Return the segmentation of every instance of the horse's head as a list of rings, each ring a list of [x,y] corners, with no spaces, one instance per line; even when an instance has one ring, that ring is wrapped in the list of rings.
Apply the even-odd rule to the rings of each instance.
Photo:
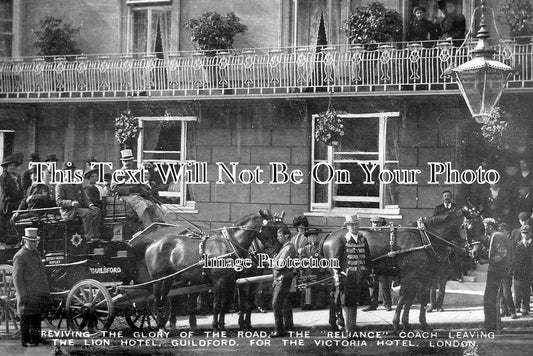
[[[270,255],[279,250],[281,246],[277,238],[277,230],[287,226],[283,221],[285,213],[284,212],[271,214],[267,211],[260,210],[259,214],[263,219],[262,223],[262,227],[258,235],[259,240],[263,243],[264,247],[264,252]]]
[[[268,211],[259,210],[259,213],[253,214],[246,217],[235,223],[235,227],[238,228],[233,236],[238,244],[244,248],[248,248],[254,239],[258,238],[264,246],[266,253],[270,249],[279,250],[279,243],[277,240],[277,229],[287,226],[283,221],[284,213],[276,213],[272,214]]]

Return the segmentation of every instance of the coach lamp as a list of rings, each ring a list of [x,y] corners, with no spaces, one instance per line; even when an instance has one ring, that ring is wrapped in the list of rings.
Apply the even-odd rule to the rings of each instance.
[[[445,74],[453,76],[456,80],[460,90],[472,115],[476,122],[484,124],[489,121],[492,109],[496,106],[511,75],[515,72],[514,68],[493,59],[495,52],[494,48],[489,44],[489,33],[485,20],[485,0],[481,0],[481,14],[479,28],[476,37],[478,41],[475,47],[471,52],[472,59],[471,60],[456,67],[452,67],[446,70]],[[467,42],[468,38],[472,31],[470,30],[462,46]],[[471,26],[473,26],[474,15],[472,18],[472,22]],[[480,8],[475,8],[474,14]],[[495,23],[494,23],[497,33],[499,33]]]

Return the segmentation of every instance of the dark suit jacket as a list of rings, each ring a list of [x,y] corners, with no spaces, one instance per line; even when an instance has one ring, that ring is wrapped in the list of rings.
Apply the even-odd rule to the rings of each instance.
[[[48,310],[49,306],[44,303],[49,295],[49,287],[45,267],[38,252],[23,246],[15,255],[13,259],[13,272],[12,276],[18,302],[17,307],[19,314],[24,315],[39,314]]]
[[[14,210],[18,207],[23,196],[23,192],[21,188],[20,176],[15,180],[8,171],[4,171],[0,176],[0,214],[10,216],[13,210]]]
[[[58,184],[56,187],[56,202],[57,206],[61,208],[60,211],[62,216],[66,219],[75,215],[75,210],[71,203],[75,200],[78,201],[83,208],[88,208],[92,204],[89,198],[83,188],[82,184]]]
[[[446,209],[443,203],[435,207],[434,213],[433,216],[436,216],[446,214],[450,212],[454,212],[458,209],[457,208],[456,204],[452,202],[451,205],[450,209]]]
[[[31,186],[27,188],[26,193],[18,208],[19,210],[32,209],[45,208],[52,207],[56,204],[51,200],[50,190],[48,186],[44,184],[31,185]],[[32,197],[29,202],[27,200],[30,196]]]

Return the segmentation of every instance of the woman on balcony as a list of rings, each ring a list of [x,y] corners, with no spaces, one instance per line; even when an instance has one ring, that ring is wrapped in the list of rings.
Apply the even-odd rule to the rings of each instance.
[[[413,8],[413,13],[416,17],[410,22],[409,30],[407,36],[407,41],[423,41],[423,46],[426,48],[430,48],[434,46],[434,42],[430,42],[438,39],[438,30],[436,26],[430,21],[425,18],[425,14],[426,10],[424,7],[418,6]]]

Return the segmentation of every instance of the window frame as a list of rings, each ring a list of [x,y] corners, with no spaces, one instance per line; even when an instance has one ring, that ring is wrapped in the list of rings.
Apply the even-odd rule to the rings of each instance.
[[[9,56],[3,58],[12,58],[14,57],[15,47],[15,24],[16,26],[15,20],[16,8],[17,4],[15,0],[10,0],[11,4],[11,11],[10,18],[0,18],[0,21],[8,23],[10,22],[11,24],[11,31],[9,32],[0,32],[0,36],[7,37],[11,39],[11,46]],[[1,55],[0,58],[2,58]]]
[[[319,184],[311,179],[310,186],[310,213],[307,215],[328,216],[341,216],[356,213],[363,217],[368,217],[375,214],[390,218],[401,218],[400,213],[399,205],[385,205],[385,199],[386,185],[380,182],[379,185],[379,208],[362,208],[334,207],[335,197],[334,182],[327,183],[327,198],[326,202],[315,202],[316,185]],[[389,119],[399,119],[400,112],[377,112],[379,113],[345,114],[338,114],[343,119],[355,120],[365,118],[375,118],[379,120],[378,127],[378,157],[377,162],[382,170],[386,164],[394,164],[399,162],[395,160],[386,160],[387,123]],[[319,115],[313,113],[312,118],[311,153],[311,168],[321,162],[325,162],[334,167],[335,167],[335,148],[329,144],[327,147],[327,155],[326,159],[319,159],[315,157],[317,143],[315,137],[316,120]],[[345,197],[336,201],[353,201],[368,202],[369,198],[363,198],[358,200]],[[355,160],[352,162],[375,162],[375,160]]]
[[[175,153],[179,152],[179,161],[183,162],[187,161],[187,128],[189,122],[194,122],[198,120],[196,116],[157,116],[149,117],[143,116],[138,118],[139,131],[137,148],[138,168],[142,167],[144,163],[161,161],[170,162],[178,162],[178,160],[170,160],[144,159],[144,153],[149,151],[145,150],[144,151],[143,143],[145,122],[169,122],[167,121],[181,122],[180,151],[167,151]],[[178,212],[199,213],[196,209],[196,202],[192,200],[187,200],[187,185],[184,178],[180,183],[180,190],[179,195],[173,195],[181,199],[179,204],[162,204],[173,212]],[[195,160],[188,160],[193,162]]]
[[[134,43],[133,44],[134,36],[134,13],[137,11],[147,11],[147,32],[152,28],[152,11],[164,11],[169,12],[170,16],[172,16],[172,6],[171,2],[167,2],[163,4],[155,4],[151,6],[144,5],[144,6],[128,6],[127,27],[127,49],[128,53],[133,53]],[[152,49],[152,39],[149,33],[147,33],[146,40],[146,47],[144,51],[138,53],[153,53]],[[172,36],[171,34],[168,35]]]

